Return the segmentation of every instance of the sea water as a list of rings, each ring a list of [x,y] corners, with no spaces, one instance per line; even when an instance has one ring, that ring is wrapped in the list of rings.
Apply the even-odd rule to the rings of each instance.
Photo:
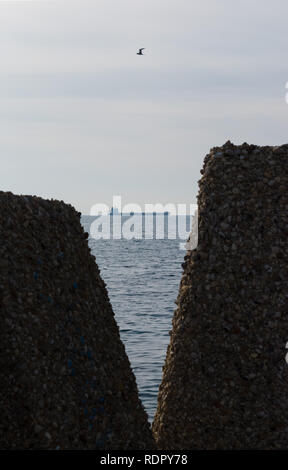
[[[140,237],[138,232],[138,238],[126,239],[95,239],[90,236],[88,242],[92,252],[100,269],[102,277],[106,284],[110,300],[120,330],[120,334],[136,378],[140,397],[151,422],[156,411],[158,391],[162,376],[162,368],[164,364],[169,337],[169,332],[172,327],[172,318],[182,273],[182,264],[184,260],[185,250],[180,249],[180,242],[186,242],[182,239],[156,238],[156,232],[151,240]],[[85,231],[89,232],[96,217],[82,216],[81,221]],[[190,216],[185,222],[189,232],[191,220]],[[144,228],[141,236],[145,237]]]

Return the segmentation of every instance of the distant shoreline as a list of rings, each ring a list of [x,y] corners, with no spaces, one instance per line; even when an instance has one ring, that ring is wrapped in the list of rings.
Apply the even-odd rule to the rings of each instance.
[[[180,217],[184,216],[185,217],[193,217],[193,214],[189,214],[183,215],[175,214],[164,212],[151,213],[145,212],[136,212],[134,213],[113,213],[94,215],[86,214],[82,214],[81,212],[81,217],[90,217],[97,218],[103,216],[107,217],[109,216],[114,217],[112,216],[130,217],[135,215],[138,216],[144,216],[148,215],[152,216],[161,216],[159,215]]]
[[[152,213],[146,212],[126,212],[128,213],[121,212],[113,213],[115,212],[111,212],[107,215],[113,216],[114,215],[128,216],[139,215],[170,215],[170,213],[168,212],[150,212]]]

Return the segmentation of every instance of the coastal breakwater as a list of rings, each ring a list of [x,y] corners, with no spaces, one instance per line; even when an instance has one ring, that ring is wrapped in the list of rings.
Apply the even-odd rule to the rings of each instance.
[[[135,379],[122,343],[106,289],[80,223],[80,214],[62,202],[0,192],[0,449],[97,449],[101,450],[150,449],[184,450],[193,449],[275,449],[288,447],[288,366],[285,360],[288,337],[288,252],[287,247],[288,225],[288,145],[277,147],[261,147],[245,144],[236,147],[228,141],[223,147],[213,148],[205,158],[198,199],[198,246],[185,255],[183,271],[158,400],[158,407],[153,424],[153,438],[146,414],[139,399]]]
[[[205,158],[199,185],[198,206],[198,247],[187,252],[172,328],[158,399],[158,406],[153,425],[154,436],[160,449],[275,449],[288,447],[288,366],[285,360],[288,333],[288,145],[277,147],[261,147],[245,144],[236,147],[228,141],[224,146],[213,148]]]
[[[37,197],[21,196],[0,192],[0,411],[0,449],[154,449],[155,445],[145,411],[139,399],[135,378],[123,346],[104,283],[87,243],[88,234],[84,232],[80,223],[80,215],[70,206],[58,201],[48,201]]]

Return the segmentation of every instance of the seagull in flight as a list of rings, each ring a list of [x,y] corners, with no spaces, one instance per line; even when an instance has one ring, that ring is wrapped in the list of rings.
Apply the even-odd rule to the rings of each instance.
[[[142,51],[146,48],[141,48],[140,48],[138,53],[137,51],[137,55],[143,55]]]

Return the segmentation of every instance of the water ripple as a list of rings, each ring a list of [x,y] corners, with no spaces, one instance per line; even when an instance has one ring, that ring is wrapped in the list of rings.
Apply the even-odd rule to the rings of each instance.
[[[161,240],[99,240],[89,239],[89,245],[100,269],[101,275],[105,282],[120,331],[120,335],[123,342],[133,370],[135,375],[141,399],[151,421],[156,410],[158,389],[160,384],[167,346],[169,341],[169,331],[172,327],[171,322],[182,272],[182,264],[185,252],[179,249],[179,241],[167,239]],[[89,232],[90,218],[83,215],[81,221],[85,230]]]

